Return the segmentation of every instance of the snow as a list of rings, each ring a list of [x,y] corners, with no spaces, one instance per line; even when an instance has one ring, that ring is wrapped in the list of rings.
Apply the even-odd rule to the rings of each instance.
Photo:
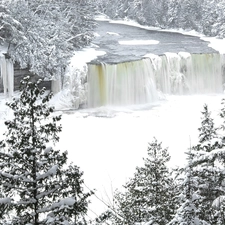
[[[221,53],[219,54],[225,54],[225,39],[220,39],[212,37],[202,37],[201,39],[205,41],[206,41],[210,42],[209,47],[210,47],[218,51],[219,52]]]
[[[51,207],[52,209],[57,208],[61,208],[69,206],[73,206],[75,202],[75,199],[70,197],[69,197],[62,199],[58,202],[57,203],[53,203]]]
[[[107,32],[107,34],[111,35],[120,36],[118,33],[112,32]]]
[[[44,150],[44,154],[47,154],[45,155],[49,154],[49,153],[52,149],[52,147],[50,146],[48,147]]]
[[[221,205],[222,204],[223,204],[225,200],[225,196],[223,195],[221,196],[220,196],[213,201],[212,206],[214,209],[219,209]]]
[[[124,41],[119,41],[118,40],[119,44],[124,45],[154,45],[159,44],[159,41],[155,40],[126,40]]]
[[[103,51],[98,51],[93,47],[97,47],[95,46],[90,47],[86,48],[81,51],[77,51],[72,58],[68,67],[64,78],[63,89],[61,90],[57,88],[56,89],[54,98],[55,98],[54,102],[54,106],[56,109],[69,108],[78,108],[81,103],[82,105],[85,101],[85,94],[86,90],[84,85],[82,85],[82,80],[85,80],[87,71],[87,63],[94,59],[98,56],[104,55],[106,53]]]
[[[73,69],[74,67],[81,70],[86,66],[86,62],[87,63],[94,59],[98,56],[100,56],[106,54],[104,51],[97,51],[96,49],[89,47],[91,48],[86,47],[88,48],[85,48],[81,51],[76,51],[70,62],[70,64],[69,69]]]
[[[141,166],[143,162],[143,157],[146,159],[148,143],[155,137],[162,142],[163,147],[169,147],[169,152],[171,155],[171,160],[169,164],[172,167],[181,166],[186,163],[186,156],[184,152],[197,141],[198,131],[197,129],[200,125],[201,112],[205,103],[209,104],[209,110],[212,110],[212,115],[217,116],[219,112],[221,100],[223,95],[195,95],[191,96],[167,96],[166,100],[157,102],[155,105],[131,106],[126,108],[110,108],[104,107],[74,111],[69,111],[62,116],[63,131],[60,138],[59,149],[67,149],[69,153],[69,159],[81,168],[84,172],[84,180],[87,187],[91,189],[96,189],[96,195],[110,205],[112,201],[112,194],[116,188],[120,188],[135,171],[136,166]],[[107,208],[98,200],[93,197],[90,209],[98,214]]]
[[[105,107],[68,111],[62,111],[62,132],[60,135],[60,141],[54,149],[68,150],[69,156],[69,161],[73,161],[84,173],[84,181],[86,186],[92,190],[96,188],[96,195],[108,204],[112,203],[112,194],[115,189],[121,187],[134,172],[136,167],[143,165],[143,158],[147,158],[147,151],[148,143],[152,141],[154,136],[161,142],[163,147],[169,147],[168,151],[171,155],[171,160],[169,164],[172,168],[178,165],[184,165],[186,161],[186,156],[184,152],[197,141],[198,131],[197,129],[200,125],[201,112],[205,103],[209,105],[209,110],[212,111],[212,117],[218,117],[219,111],[221,107],[221,100],[225,95],[220,95],[204,95],[182,96],[166,96],[165,100],[161,100],[153,105],[147,105],[113,108]],[[89,209],[98,214],[102,213],[107,207],[93,195]],[[12,114],[3,113],[0,117],[0,136],[5,132],[4,119],[10,119]],[[7,108],[3,103],[5,102],[4,95],[0,94],[0,100],[1,110],[7,112]],[[93,220],[96,215],[90,212],[89,215]],[[58,99],[53,99],[53,102]]]
[[[40,173],[37,177],[37,180],[44,179],[49,176],[57,175],[56,174],[58,169],[58,165],[54,165],[45,173],[40,175]]]

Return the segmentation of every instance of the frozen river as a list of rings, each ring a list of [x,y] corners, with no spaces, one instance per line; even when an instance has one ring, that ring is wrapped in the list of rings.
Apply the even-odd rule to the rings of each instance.
[[[160,30],[146,29],[138,27],[133,26],[129,26],[125,24],[120,24],[115,22],[103,21],[97,21],[98,25],[96,32],[96,36],[92,44],[99,46],[98,50],[105,51],[106,55],[98,57],[98,59],[92,61],[95,63],[103,62],[108,63],[116,63],[120,62],[138,60],[147,54],[152,53],[152,54],[161,55],[167,52],[180,53],[178,52],[201,53],[212,53],[216,51],[208,46],[209,42],[203,41],[199,37],[188,35],[184,35],[180,33],[172,32],[167,32]]]

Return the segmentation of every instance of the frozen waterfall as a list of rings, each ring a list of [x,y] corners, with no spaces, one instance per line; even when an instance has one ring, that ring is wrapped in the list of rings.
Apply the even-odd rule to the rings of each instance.
[[[159,91],[166,94],[193,94],[216,93],[221,93],[223,90],[222,79],[224,74],[225,56],[216,53],[208,54],[192,54],[185,52],[181,52],[179,53],[165,53],[164,55],[160,56],[152,54],[146,55],[142,60],[117,64],[89,64],[88,67],[87,81],[88,85],[88,94],[87,99],[88,103],[88,107],[109,106],[115,106],[139,104],[145,104],[153,102],[157,100]]]

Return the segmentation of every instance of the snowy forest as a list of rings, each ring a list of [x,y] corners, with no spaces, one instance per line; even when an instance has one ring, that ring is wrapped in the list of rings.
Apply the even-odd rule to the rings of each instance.
[[[7,57],[19,64],[21,68],[28,68],[31,72],[47,79],[57,79],[63,76],[68,62],[73,55],[75,51],[89,45],[93,37],[93,30],[95,26],[93,18],[95,11],[94,4],[88,0],[56,0],[52,1],[46,0],[31,1],[21,0],[16,0],[8,1],[0,0],[0,45],[7,44]]]
[[[63,127],[59,125],[61,118],[48,103],[52,97],[52,93],[48,93],[45,88],[39,88],[41,80],[35,83],[31,82],[29,77],[25,77],[21,82],[21,91],[19,97],[6,104],[13,111],[14,119],[4,121],[7,129],[3,139],[0,143],[0,225],[52,225],[115,224],[177,225],[225,225],[225,217],[225,99],[221,103],[221,110],[216,121],[211,117],[210,106],[203,105],[198,144],[186,150],[188,164],[178,168],[169,168],[167,164],[170,160],[169,150],[156,138],[150,142],[147,151],[148,157],[143,159],[143,166],[137,167],[133,175],[122,188],[115,191],[113,205],[108,205],[108,210],[99,215],[94,221],[90,221],[86,218],[90,196],[95,195],[93,190],[85,191],[82,170],[73,164],[68,164],[68,153],[53,149],[55,143],[59,141],[58,133],[63,132]],[[68,61],[76,51],[90,45],[94,36],[95,22],[94,17],[100,13],[104,14],[114,19],[132,19],[142,24],[164,28],[180,28],[188,30],[195,30],[208,36],[225,37],[224,20],[225,1],[215,0],[102,0],[95,1],[85,0],[14,0],[8,1],[0,0],[0,44],[8,47],[5,56],[43,78],[52,79],[63,78]]]
[[[223,0],[154,0],[98,0],[98,10],[103,13],[107,14],[110,18],[119,19],[119,18],[126,19],[131,19],[136,21],[142,24],[164,28],[181,28],[185,30],[194,30],[204,34],[208,36],[216,36],[221,38],[225,37],[224,13],[225,7],[225,1]]]

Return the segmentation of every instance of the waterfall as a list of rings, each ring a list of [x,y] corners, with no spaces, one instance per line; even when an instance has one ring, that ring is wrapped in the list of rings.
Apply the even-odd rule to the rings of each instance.
[[[13,96],[14,84],[14,67],[12,61],[10,59],[6,59],[5,56],[2,55],[0,58],[0,60],[1,76],[3,83],[5,97],[6,96],[10,98]]]
[[[158,95],[159,91],[168,94],[195,94],[216,93],[220,93],[223,91],[222,86],[222,80],[224,64],[224,56],[216,53],[208,54],[192,54],[185,52],[177,53],[166,53],[161,56],[150,54],[146,55],[142,60],[111,65],[102,63],[97,65],[89,64],[87,77],[88,85],[88,107],[95,107],[108,105],[111,106],[116,106],[138,104],[146,104],[156,101],[159,97]]]
[[[109,64],[91,65],[88,66],[88,107],[93,107],[105,105],[115,105],[119,106],[123,105],[142,104],[149,102],[155,101],[158,97],[153,69],[151,66],[150,59],[147,58],[139,61],[120,63],[122,64],[107,65]]]

